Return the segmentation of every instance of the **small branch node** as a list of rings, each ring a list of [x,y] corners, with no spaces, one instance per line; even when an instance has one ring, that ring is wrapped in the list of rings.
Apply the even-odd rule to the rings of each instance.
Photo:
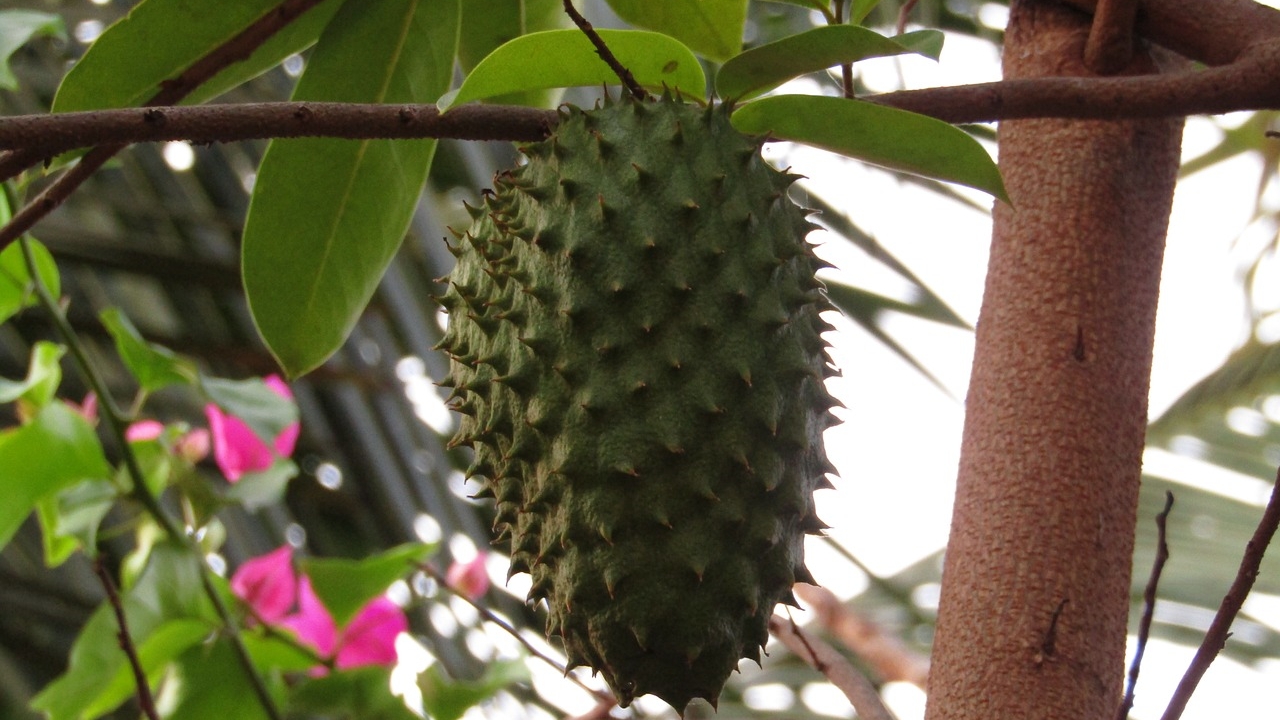
[[[606,64],[610,67],[630,93],[638,100],[645,100],[649,98],[647,91],[637,82],[632,74],[615,56],[589,22],[574,7],[571,0],[563,0],[564,11],[588,38],[595,48],[596,52]]]

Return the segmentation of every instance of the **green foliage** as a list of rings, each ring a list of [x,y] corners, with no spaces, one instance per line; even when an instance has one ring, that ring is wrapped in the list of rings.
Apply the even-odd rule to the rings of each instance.
[[[173,662],[167,682],[173,686],[173,709],[165,716],[174,720],[262,720],[268,717],[256,694],[243,667],[238,664],[235,651],[228,639],[219,637],[207,642],[189,647]],[[285,698],[285,686],[279,678],[268,676],[268,687],[278,706]]]
[[[861,27],[846,25],[835,25],[816,28],[748,50],[727,61],[716,75],[716,90],[724,99],[740,99],[777,86],[790,79],[845,63],[851,63],[868,58],[917,53],[936,60],[941,50],[944,35],[937,31],[923,30],[889,38]]]
[[[361,560],[335,559],[308,559],[301,562],[304,572],[311,579],[314,590],[339,626],[343,626],[370,600],[384,593],[392,582],[403,577],[419,562],[425,561],[435,550],[435,546],[416,543],[398,546]]]
[[[655,2],[651,0],[608,0],[609,4],[620,17],[633,25],[669,35],[710,59],[722,62],[740,52],[748,0],[688,0],[681,2]]]
[[[208,398],[225,412],[240,419],[264,442],[270,444],[285,428],[298,421],[298,408],[292,400],[278,394],[260,378],[251,378],[243,380],[230,380],[202,376],[200,381],[201,387]]]
[[[197,380],[197,370],[190,360],[182,358],[166,348],[145,341],[125,315],[118,308],[109,308],[100,313],[100,318],[115,342],[117,352],[144,391],[152,392],[174,384],[191,384]]]
[[[526,90],[609,84],[618,83],[617,75],[599,57],[590,41],[578,29],[545,31],[519,37],[498,48],[475,67],[458,90],[443,97],[438,105],[443,110],[467,102]],[[702,98],[705,93],[706,80],[698,61],[686,46],[668,36],[657,33],[631,30],[600,30],[600,34],[614,54],[640,84],[654,89],[671,88],[691,97]]]
[[[424,708],[428,716],[434,720],[458,720],[470,708],[493,696],[496,692],[515,683],[526,682],[530,679],[529,670],[523,660],[498,661],[489,665],[482,677],[474,681],[459,681],[447,677],[439,664],[433,665],[419,676],[418,685],[422,693]]]
[[[36,508],[42,531],[46,566],[55,567],[66,561],[76,550],[82,550],[91,556],[97,556],[97,535],[99,526],[120,495],[119,486],[105,479],[89,479],[76,484],[54,495],[45,497],[38,502]]]
[[[982,190],[1002,200],[1007,200],[998,169],[984,148],[969,135],[951,125],[929,117],[867,102],[828,97],[787,95],[763,98],[739,109],[732,117],[734,126],[741,131],[801,142],[894,170],[937,178]]]
[[[23,309],[36,303],[33,283],[23,251],[22,243],[14,243],[0,252],[0,322],[6,321]],[[25,239],[26,243],[30,249],[42,283],[55,298],[60,294],[60,276],[52,256],[42,244],[32,239]],[[4,199],[0,194],[0,223],[9,220]]]
[[[28,371],[23,380],[16,381],[0,378],[0,403],[6,403],[22,400],[36,408],[42,408],[50,403],[61,381],[61,369],[59,362],[66,351],[65,347],[46,341],[37,341],[30,356]]]
[[[0,15],[0,89],[14,90],[18,88],[18,82],[9,67],[9,61],[16,51],[33,39],[40,37],[53,37],[66,40],[65,26],[60,16],[52,14],[27,10],[1,10]]]
[[[296,712],[319,716],[356,720],[416,720],[417,716],[408,709],[403,699],[392,694],[390,688],[390,668],[363,667],[318,678],[311,678],[297,685],[290,693],[290,707]],[[432,720],[446,720],[432,712]]]
[[[55,113],[142,105],[169,80],[252,24],[278,4],[278,0],[221,0],[217,3],[191,2],[187,0],[144,0],[122,19],[107,29],[68,73],[61,84],[52,106]],[[209,100],[278,64],[283,58],[311,46],[344,0],[326,0],[270,39],[243,61],[233,64],[184,99],[188,104]]]
[[[566,27],[570,22],[563,12],[561,0],[529,0],[495,3],[490,0],[462,0],[462,27],[459,40],[458,61],[464,73],[470,73],[479,63],[499,46],[523,35]],[[558,87],[545,90],[531,90],[488,98],[492,102],[506,104],[540,107],[554,107],[562,93]]]
[[[106,477],[110,471],[92,428],[85,419],[62,403],[52,402],[45,406],[27,423],[20,427],[0,432],[0,484],[4,502],[0,504],[0,547],[4,546],[39,501],[84,479]]]
[[[244,232],[242,268],[246,292],[257,329],[286,373],[294,377],[315,368],[342,344],[366,305],[403,238],[425,182],[436,145],[434,140],[398,141],[347,141],[324,139],[301,139],[273,142],[260,167]],[[374,4],[348,1],[322,36],[295,91],[293,99],[391,103],[433,103],[449,87],[458,37],[459,9],[457,0],[387,0]]]

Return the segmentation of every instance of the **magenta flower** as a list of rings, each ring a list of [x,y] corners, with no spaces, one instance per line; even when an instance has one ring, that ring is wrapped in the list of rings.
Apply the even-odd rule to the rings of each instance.
[[[232,576],[232,590],[252,608],[262,620],[293,632],[301,642],[311,647],[323,657],[332,659],[334,667],[341,669],[370,665],[388,665],[396,663],[395,638],[409,627],[402,609],[385,597],[374,598],[358,611],[345,628],[339,629],[313,589],[309,578],[295,574],[291,560],[292,550],[287,545],[271,553],[248,561]],[[323,674],[323,668],[317,668],[313,673]]]
[[[132,423],[125,431],[125,437],[128,442],[143,442],[157,439],[163,434],[165,427],[162,423],[154,420],[143,420]]]
[[[287,457],[292,454],[301,428],[296,422],[286,427],[274,440],[270,449],[241,419],[226,414],[216,404],[208,403],[205,410],[211,433],[215,462],[229,482],[236,483],[244,474],[267,469],[274,463],[276,457]],[[267,386],[282,397],[292,399],[292,394],[287,384],[277,374],[263,378]]]
[[[464,596],[473,600],[477,600],[486,594],[489,587],[489,579],[485,565],[486,554],[481,552],[473,560],[467,563],[453,563],[446,573],[446,583]]]

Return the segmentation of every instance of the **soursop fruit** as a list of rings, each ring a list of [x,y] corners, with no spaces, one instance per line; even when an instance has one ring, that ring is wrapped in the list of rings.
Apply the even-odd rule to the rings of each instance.
[[[803,536],[825,528],[814,513],[813,490],[828,486],[822,431],[833,423],[824,378],[830,374],[820,312],[830,308],[814,271],[821,265],[804,238],[813,225],[786,194],[795,177],[772,169],[760,156],[760,143],[732,129],[725,106],[702,108],[665,98],[657,102],[617,101],[591,111],[566,108],[552,138],[522,149],[529,162],[496,178],[481,207],[470,209],[474,222],[451,248],[458,260],[440,300],[449,317],[442,348],[451,356],[451,405],[463,416],[454,444],[472,447],[475,460],[468,473],[496,503],[495,531],[511,546],[511,573],[531,573],[530,601],[548,602],[547,634],[560,637],[571,666],[586,665],[603,674],[623,705],[652,692],[680,711],[695,696],[714,702],[741,657],[758,661],[776,603],[793,603],[792,584],[813,579],[803,562]]]

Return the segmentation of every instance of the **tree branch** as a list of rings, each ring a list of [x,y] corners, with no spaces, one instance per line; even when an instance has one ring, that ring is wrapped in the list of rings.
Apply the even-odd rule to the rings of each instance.
[[[117,638],[120,646],[127,657],[135,679],[136,694],[141,712],[149,720],[160,720],[145,672],[138,656],[128,628],[125,610],[109,572],[105,567],[100,556],[93,562],[93,568],[101,583],[116,617],[118,628]]]
[[[874,686],[841,655],[828,644],[817,638],[805,634],[794,621],[775,615],[770,617],[768,627],[770,633],[784,643],[790,650],[828,678],[834,685],[844,693],[855,709],[858,717],[867,720],[896,720],[894,716],[885,706]]]
[[[1169,557],[1169,551],[1166,534],[1167,520],[1174,503],[1174,495],[1166,490],[1166,501],[1162,511],[1155,518],[1158,533],[1157,550],[1147,585],[1144,591],[1144,605],[1138,632],[1135,653],[1130,666],[1125,693],[1115,716],[1115,720],[1126,720],[1134,702],[1135,690],[1153,619],[1158,587],[1163,568]]]
[[[1203,676],[1222,649],[1230,633],[1230,628],[1250,591],[1259,573],[1259,568],[1265,552],[1280,524],[1280,470],[1268,503],[1253,535],[1247,544],[1236,577],[1221,604],[1197,652],[1180,682],[1162,716],[1162,720],[1178,720]]]

